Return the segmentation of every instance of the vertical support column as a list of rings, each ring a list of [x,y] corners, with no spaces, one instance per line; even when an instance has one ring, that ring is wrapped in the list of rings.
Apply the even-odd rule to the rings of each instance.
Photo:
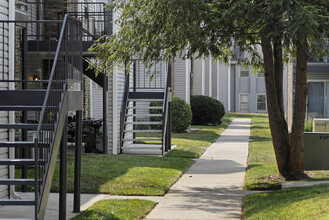
[[[136,84],[137,82],[137,76],[136,61],[135,61],[133,65],[133,92],[136,92],[137,91],[136,87],[137,88]],[[136,134],[137,133],[133,132],[133,139],[136,139]],[[137,125],[134,124],[133,126],[133,130],[136,130],[137,126]],[[137,112],[135,108],[133,110],[133,115],[136,115],[136,111]],[[136,107],[136,101],[133,102],[133,107]],[[133,117],[133,122],[136,122],[136,117]],[[132,142],[135,143],[135,141]],[[129,90],[129,88],[127,89]],[[129,93],[129,91],[127,92]]]
[[[104,154],[108,154],[108,136],[107,134],[108,130],[107,115],[108,113],[107,108],[108,110],[107,102],[108,96],[107,98],[108,84],[108,78],[105,73],[104,76],[103,93],[103,152]]]
[[[27,52],[28,48],[27,43],[27,30],[28,29],[24,28],[22,30],[22,38],[23,40],[22,45],[22,56],[23,54],[22,61],[22,80],[27,80]],[[22,168],[22,178],[26,180],[27,176],[28,169],[26,165],[23,165]],[[27,141],[27,131],[26,129],[22,129],[22,141]],[[22,148],[22,154],[23,158],[28,158],[28,148]],[[26,123],[27,121],[27,113],[28,112],[24,111],[22,113],[22,123]],[[27,185],[23,185],[22,188],[22,192],[26,192],[27,190]],[[22,83],[22,90],[23,90],[27,89],[27,85],[26,83]]]
[[[228,83],[227,81],[228,85],[228,112],[232,111],[231,110],[231,58],[229,58],[228,74]]]
[[[171,67],[169,64],[168,81],[168,101],[168,113],[167,111],[168,116],[167,127],[166,129],[165,140],[166,138],[165,143],[166,143],[165,147],[165,151],[167,151],[171,150],[171,110],[172,92],[172,79],[171,81],[172,75]]]
[[[209,59],[209,97],[212,97],[212,58],[210,54]]]
[[[206,70],[205,65],[205,59],[203,56],[202,61],[202,70],[201,75],[202,73],[201,77],[202,75],[201,85],[202,91],[202,95],[205,95],[205,68]]]
[[[220,62],[218,59],[217,64],[217,89],[216,87],[217,95],[217,100],[221,99],[220,98]]]
[[[75,213],[79,213],[80,211],[80,204],[81,182],[81,158],[82,138],[82,111],[80,110],[81,111],[76,111],[76,129],[75,138],[75,159],[74,178],[74,197],[73,212]]]
[[[67,117],[65,117],[65,120],[63,132],[61,141],[60,152],[60,174],[59,199],[59,220],[66,219],[66,195],[67,191],[66,187],[67,181],[67,135]]]

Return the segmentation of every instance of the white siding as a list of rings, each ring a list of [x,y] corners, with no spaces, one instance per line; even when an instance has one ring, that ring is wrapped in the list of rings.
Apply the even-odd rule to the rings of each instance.
[[[200,59],[195,59],[193,60],[192,75],[193,79],[192,90],[192,95],[201,95],[202,93],[202,60]]]
[[[91,94],[91,107],[90,105],[91,111],[91,118],[96,119],[103,119],[103,88],[94,82],[91,81],[91,87],[92,85]]]
[[[4,51],[1,49],[0,53],[1,58],[4,62],[0,62],[0,70],[1,72],[0,77],[3,78],[8,79],[9,63],[9,50],[8,52],[9,47],[8,43],[9,39],[8,25],[5,25],[6,28],[0,27],[0,48],[4,47]],[[0,20],[9,20],[9,0],[2,0],[0,3]],[[4,179],[8,178],[8,166],[0,166],[0,179]],[[0,112],[0,123],[9,123],[8,113],[6,112]],[[8,130],[0,129],[0,141],[8,141]],[[0,199],[8,196],[8,186],[0,186]],[[8,158],[8,149],[0,149],[0,158],[3,159]],[[0,90],[8,90],[8,84],[6,83],[0,83]]]
[[[189,90],[190,84],[190,64],[188,67],[187,62],[189,62],[189,61],[178,59],[176,59],[174,65],[174,86],[173,84],[174,92],[174,96],[184,99],[185,101],[189,103],[190,97],[190,93],[185,90],[189,89],[188,90],[189,92],[190,88]]]

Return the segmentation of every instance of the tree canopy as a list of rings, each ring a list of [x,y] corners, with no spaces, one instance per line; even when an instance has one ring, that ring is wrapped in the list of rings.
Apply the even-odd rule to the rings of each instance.
[[[236,55],[233,49],[238,47],[241,53],[249,53],[243,61],[247,64],[260,65],[263,61],[259,47],[261,38],[260,34],[264,33],[269,39],[278,39],[285,50],[286,58],[290,54],[294,54],[295,47],[298,42],[297,33],[301,32],[306,35],[313,54],[317,56],[323,55],[326,49],[325,42],[328,35],[329,15],[328,11],[329,3],[324,0],[296,0],[290,1],[284,0],[164,0],[114,0],[108,7],[121,15],[115,22],[120,28],[113,36],[101,38],[92,48],[103,62],[105,68],[114,62],[125,62],[138,54],[144,61],[167,59],[174,56],[187,57],[194,55],[199,57],[211,55],[216,58],[225,60]]]
[[[120,27],[113,36],[100,38],[91,49],[102,62],[101,69],[111,68],[112,63],[126,63],[137,57],[149,62],[170,59],[177,56],[183,58],[209,56],[226,61],[231,57],[244,64],[264,69],[268,111],[273,145],[275,151],[279,172],[288,179],[297,179],[304,176],[303,159],[303,137],[306,106],[307,84],[307,64],[309,56],[316,57],[328,56],[327,42],[329,35],[329,1],[325,0],[125,0],[114,0],[109,7],[120,15],[115,22]],[[296,77],[292,129],[288,130],[283,104],[283,63],[292,57],[295,64]],[[235,53],[237,48],[240,53]]]

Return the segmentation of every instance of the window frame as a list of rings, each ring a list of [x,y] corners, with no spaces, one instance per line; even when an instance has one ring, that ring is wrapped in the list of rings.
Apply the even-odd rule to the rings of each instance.
[[[265,93],[257,93],[256,96],[256,111],[259,112],[267,112],[267,97]],[[265,110],[259,110],[258,107],[258,103],[264,103],[262,102],[258,102],[258,97],[261,96],[265,96],[265,103],[264,101],[265,105]]]
[[[239,112],[245,112],[249,113],[250,111],[250,94],[248,93],[239,93]],[[241,108],[241,96],[244,95],[248,96],[248,111],[242,111]]]

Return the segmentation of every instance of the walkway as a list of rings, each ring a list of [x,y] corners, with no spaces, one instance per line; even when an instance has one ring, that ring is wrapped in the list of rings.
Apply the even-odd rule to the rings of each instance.
[[[151,200],[159,203],[146,219],[214,219],[218,220],[225,219],[241,219],[242,198],[247,193],[243,191],[243,186],[247,161],[251,119],[235,119],[215,143],[213,143],[188,171],[172,186],[170,190],[164,197],[132,196],[118,196],[87,194],[81,194],[81,210],[83,211],[90,207],[96,201],[107,199],[116,199],[135,198]],[[1,218],[7,218],[20,217],[22,213],[25,213],[25,218],[33,218],[33,213],[30,207],[19,207],[11,206],[0,208]],[[45,220],[54,220],[58,219],[58,203],[59,195],[51,192],[48,202]],[[76,213],[72,213],[73,207],[73,195],[68,193],[67,200],[67,220],[77,215]],[[34,193],[25,193],[24,197],[33,199]]]
[[[243,189],[248,153],[251,119],[235,119],[227,129],[223,133],[217,141],[211,145],[201,157],[196,162],[172,187],[168,193],[164,198],[147,217],[147,219],[241,219],[242,200],[245,193]]]

